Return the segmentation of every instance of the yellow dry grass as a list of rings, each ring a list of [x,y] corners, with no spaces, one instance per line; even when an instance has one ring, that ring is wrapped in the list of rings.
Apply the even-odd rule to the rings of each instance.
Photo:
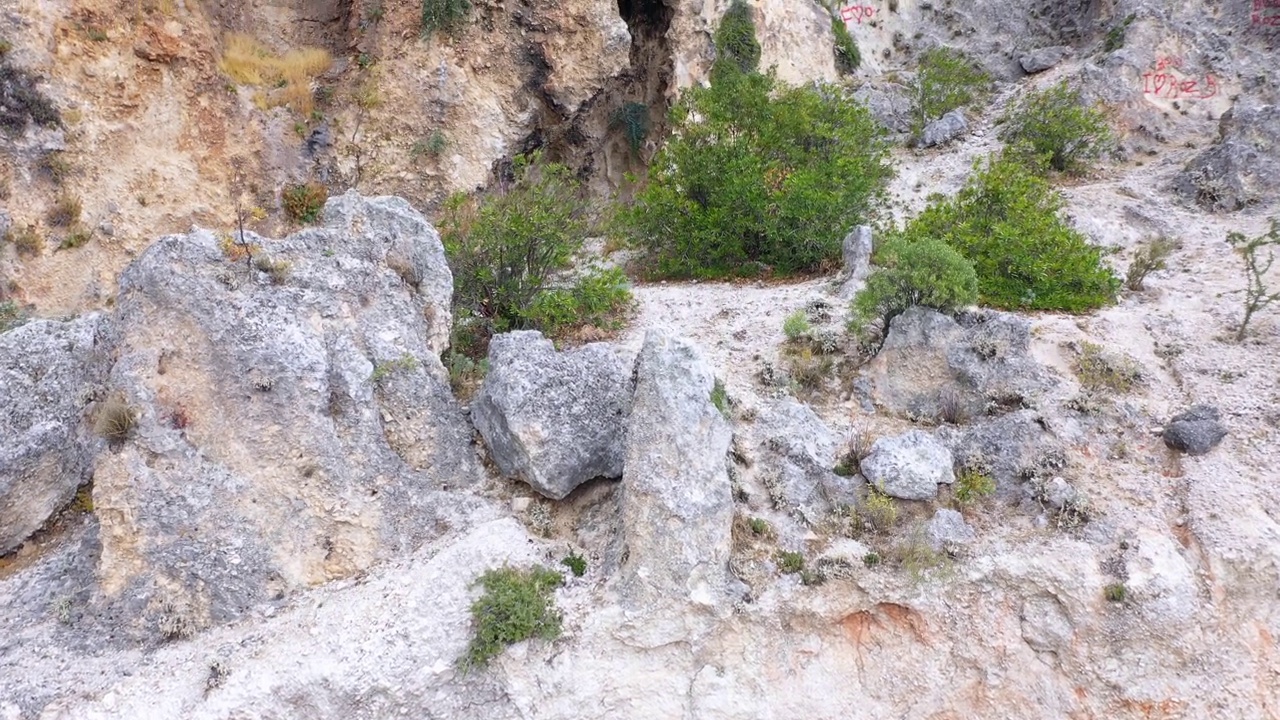
[[[251,36],[240,34],[229,34],[225,41],[223,54],[218,67],[236,83],[267,88],[255,97],[255,102],[261,106],[270,107],[285,105],[305,115],[312,110],[313,97],[311,81],[330,67],[332,61],[329,53],[320,48],[306,47],[291,50],[282,55],[276,55]]]

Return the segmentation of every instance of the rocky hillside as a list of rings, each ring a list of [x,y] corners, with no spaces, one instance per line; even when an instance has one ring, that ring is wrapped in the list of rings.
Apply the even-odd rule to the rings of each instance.
[[[682,90],[706,82],[716,52],[711,37],[729,3],[477,2],[454,31],[421,35],[421,5],[359,2],[187,4],[36,0],[13,7],[0,22],[0,114],[6,234],[0,260],[0,720],[74,718],[1280,718],[1280,489],[1280,316],[1264,308],[1237,342],[1249,275],[1228,234],[1261,235],[1280,211],[1280,114],[1274,69],[1280,10],[1249,2],[1055,2],[878,0],[836,9],[796,0],[751,3],[764,60],[785,82],[837,81],[868,106],[896,143],[886,216],[846,238],[843,268],[797,281],[636,283],[629,326],[607,342],[555,344],[532,330],[498,335],[489,344],[485,379],[466,393],[445,363],[458,285],[437,229],[441,198],[507,178],[513,156],[534,148],[572,168],[598,198],[631,187],[665,137],[667,109]],[[873,358],[830,352],[870,271],[872,236],[964,185],[977,160],[999,150],[1004,110],[1065,78],[1105,108],[1118,145],[1096,170],[1063,183],[1064,215],[1122,276],[1154,237],[1171,244],[1164,265],[1093,313],[909,310],[893,320]],[[540,630],[473,665],[492,570],[540,566],[561,574],[541,598],[555,607]],[[923,51],[941,45],[967,51],[997,80],[994,96],[913,134],[910,90]],[[329,193],[314,225],[292,214],[280,190],[311,181]],[[862,57],[856,73],[837,72],[830,14],[842,15]],[[302,47],[319,48],[302,80],[247,83],[245,67],[301,67]],[[648,128],[638,146],[619,117]],[[1280,289],[1278,267],[1258,279]],[[284,97],[297,81],[307,102]]]

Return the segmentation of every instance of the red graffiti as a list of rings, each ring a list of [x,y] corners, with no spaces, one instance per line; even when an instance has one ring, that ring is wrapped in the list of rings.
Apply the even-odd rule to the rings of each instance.
[[[1155,68],[1156,72],[1162,71],[1169,67],[1180,68],[1182,67],[1182,58],[1175,56],[1166,56],[1158,59]]]
[[[840,10],[841,19],[846,23],[855,19],[860,24],[866,19],[871,18],[876,12],[876,8],[870,6],[860,5],[843,6]]]
[[[1144,83],[1144,94],[1167,99],[1206,99],[1217,95],[1219,91],[1219,86],[1215,77],[1211,74],[1207,74],[1201,79],[1179,77],[1173,73],[1157,72],[1148,72],[1143,75]]]
[[[1268,13],[1267,10],[1273,10],[1280,9],[1280,0],[1253,0],[1251,19],[1253,25],[1257,25],[1275,27],[1280,27],[1280,13]]]

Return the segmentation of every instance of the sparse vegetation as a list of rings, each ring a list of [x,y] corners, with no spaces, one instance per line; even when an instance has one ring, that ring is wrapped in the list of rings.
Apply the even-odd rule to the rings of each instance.
[[[443,360],[449,373],[451,389],[458,398],[463,401],[469,400],[482,381],[488,370],[488,363],[486,358],[474,359],[461,352],[451,350],[444,355]]]
[[[46,220],[52,227],[68,227],[80,221],[82,210],[82,204],[79,196],[63,191],[46,213]]]
[[[889,324],[893,319],[912,306],[930,307],[944,313],[952,314],[978,301],[978,279],[973,264],[947,243],[928,237],[912,240],[895,234],[886,240],[876,252],[877,268],[868,279],[866,287],[857,294],[852,302],[851,331],[861,332],[872,323],[878,323],[881,337],[887,335]]]
[[[482,198],[457,193],[446,202],[440,214],[439,227],[455,280],[455,324],[464,331],[455,350],[474,357],[483,356],[490,335],[514,329],[539,329],[550,334],[562,334],[586,325],[615,329],[632,303],[625,276],[619,270],[598,270],[584,274],[571,284],[552,287],[552,276],[567,269],[583,242],[587,228],[587,203],[581,196],[578,182],[566,167],[556,164],[536,165],[536,158],[521,158],[514,165],[512,179]]]
[[[44,174],[56,185],[60,186],[71,176],[73,168],[71,164],[66,158],[62,151],[48,151],[41,156],[37,167]]]
[[[914,582],[921,582],[930,572],[947,567],[947,556],[934,549],[930,544],[926,536],[923,525],[917,525],[908,533],[899,538],[889,548],[888,555],[895,564],[907,571]]]
[[[421,15],[421,31],[424,36],[440,31],[448,33],[457,31],[466,19],[471,9],[471,3],[467,0],[423,0]]]
[[[68,229],[67,233],[58,246],[59,250],[73,249],[78,248],[88,243],[92,236],[92,230],[86,225],[82,223],[76,223]]]
[[[812,327],[803,309],[798,309],[786,317],[783,324],[783,332],[788,342],[798,342],[807,339],[812,330]]]
[[[15,224],[6,231],[4,241],[13,244],[19,255],[32,256],[40,254],[45,246],[44,239],[34,224],[27,224],[19,225]]]
[[[1100,109],[1086,105],[1078,88],[1071,87],[1065,80],[1044,90],[1031,92],[1015,107],[1005,113],[1000,137],[1008,144],[1009,152],[1034,161],[1045,157],[1052,170],[1077,175],[1090,171],[1094,161],[1103,155],[1110,145],[1111,135],[1106,116]]]
[[[587,563],[584,557],[575,553],[570,552],[566,557],[562,559],[561,563],[569,568],[575,577],[581,577],[586,573]]]
[[[287,185],[281,192],[282,207],[286,215],[293,221],[305,224],[312,224],[318,220],[328,197],[328,190],[322,185],[315,182]]]
[[[831,22],[834,39],[833,46],[834,58],[837,71],[843,74],[851,74],[857,70],[861,62],[860,52],[852,36],[849,32],[845,24],[840,18],[833,16]]]
[[[109,441],[117,443],[127,440],[135,427],[137,422],[136,412],[122,397],[114,396],[103,401],[97,410],[94,422],[94,432],[101,437]]]
[[[952,110],[967,106],[983,97],[990,91],[991,78],[959,50],[943,47],[929,49],[921,54],[918,69],[911,85],[912,103],[912,133],[918,136],[926,125]]]
[[[626,102],[614,112],[610,118],[609,129],[613,131],[621,131],[633,153],[639,152],[650,130],[649,109],[648,105],[638,102]]]
[[[315,78],[329,69],[333,61],[327,51],[316,47],[304,47],[290,50],[282,55],[274,54],[254,38],[243,34],[228,34],[219,66],[223,73],[237,83],[260,88],[254,100],[261,107],[266,108],[286,105],[301,115],[308,115],[314,107],[312,83]]]
[[[375,384],[379,384],[395,373],[401,371],[411,372],[419,367],[419,362],[414,356],[406,354],[398,358],[387,361],[377,363],[370,377],[371,382]]]
[[[1103,53],[1109,53],[1114,52],[1124,46],[1127,29],[1136,19],[1136,15],[1130,14],[1117,24],[1108,30],[1103,43]]]
[[[1125,393],[1133,389],[1142,379],[1141,367],[1133,360],[1127,357],[1106,352],[1100,345],[1086,341],[1081,344],[1080,350],[1075,362],[1075,369],[1080,382],[1085,389],[1096,392],[1105,390],[1116,393]]]
[[[560,636],[562,619],[554,603],[553,591],[563,583],[563,575],[540,565],[526,570],[506,567],[485,572],[478,580],[485,592],[471,607],[475,635],[461,663],[465,669],[483,668],[507,646],[535,637],[551,640]]]
[[[1244,341],[1250,321],[1255,314],[1280,299],[1280,291],[1273,291],[1267,285],[1266,275],[1274,264],[1276,250],[1280,245],[1280,220],[1272,219],[1270,231],[1251,239],[1238,231],[1229,234],[1227,240],[1244,259],[1246,279],[1244,315],[1235,336],[1235,342]]]
[[[1104,586],[1104,596],[1107,601],[1117,603],[1124,602],[1128,596],[1128,588],[1122,583],[1112,583]]]
[[[53,104],[37,87],[39,80],[35,75],[13,65],[6,53],[0,59],[0,128],[11,135],[19,135],[32,123],[44,127],[58,127],[61,123],[60,115]]]
[[[766,538],[773,537],[774,533],[770,523],[762,518],[751,518],[749,521],[749,527],[752,533],[757,536]]]
[[[731,419],[730,401],[726,390],[722,380],[716,377],[710,395],[710,400],[714,406],[726,420]]]
[[[799,573],[805,569],[805,560],[802,554],[798,552],[786,551],[780,551],[777,556],[777,564],[781,572],[788,574]]]
[[[6,332],[25,323],[26,320],[25,315],[17,303],[11,300],[8,300],[0,302],[0,333]]]
[[[292,263],[281,259],[274,259],[264,255],[260,255],[254,258],[254,267],[266,274],[272,283],[276,285],[282,285],[286,284],[290,276],[292,268]]]
[[[1082,234],[1072,228],[1058,215],[1065,201],[1045,180],[1011,157],[989,159],[985,167],[975,162],[975,173],[954,199],[934,198],[929,207],[908,223],[901,236],[914,243],[936,238],[947,243],[973,263],[978,279],[979,302],[1005,309],[1038,309],[1080,312],[1112,303],[1120,283],[1102,260],[1103,250],[1090,245]]]
[[[647,184],[637,195],[634,203],[619,213],[617,229],[644,254],[640,267],[649,276],[710,278],[814,272],[838,263],[844,233],[873,210],[892,171],[886,161],[887,146],[868,111],[836,87],[787,87],[771,75],[753,71],[760,57],[748,10],[740,4],[731,9],[716,34],[719,57],[710,87],[685,90],[669,117],[673,131],[654,159]]]
[[[996,489],[996,483],[990,474],[979,468],[968,467],[961,470],[957,475],[953,490],[955,501],[962,507],[968,507],[993,494]]]
[[[421,156],[425,155],[434,158],[440,157],[448,147],[448,138],[441,129],[434,129],[425,139],[421,139],[415,142],[410,151],[413,156]]]
[[[1152,272],[1166,269],[1168,259],[1178,247],[1176,242],[1166,237],[1161,236],[1149,240],[1138,249],[1132,262],[1127,271],[1125,284],[1128,289],[1136,292],[1144,290],[1145,279]]]

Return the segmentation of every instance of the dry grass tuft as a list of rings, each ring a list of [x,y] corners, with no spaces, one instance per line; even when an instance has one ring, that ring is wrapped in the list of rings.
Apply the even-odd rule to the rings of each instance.
[[[137,423],[137,419],[134,409],[127,404],[122,398],[114,397],[107,400],[99,407],[94,422],[94,430],[96,434],[112,442],[122,442],[128,438]]]
[[[245,34],[231,34],[226,37],[223,55],[219,63],[220,69],[237,83],[266,88],[254,100],[264,107],[271,107],[284,105],[302,114],[310,114],[314,104],[312,81],[331,66],[332,60],[328,52],[320,48],[306,47],[291,50],[282,55],[276,55],[255,39]]]
[[[79,222],[82,212],[82,203],[79,196],[63,191],[47,212],[46,220],[52,227],[69,227]]]

